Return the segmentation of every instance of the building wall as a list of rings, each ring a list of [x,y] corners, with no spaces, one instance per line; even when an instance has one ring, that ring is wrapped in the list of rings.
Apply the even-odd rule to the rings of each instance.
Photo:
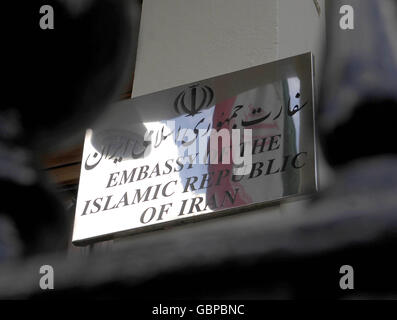
[[[309,51],[313,52],[317,58],[317,68],[320,64],[321,46],[325,33],[324,0],[318,1],[323,12],[319,15],[313,0],[150,0],[144,0],[143,7],[134,84],[133,95],[137,96],[183,84],[262,64]]]

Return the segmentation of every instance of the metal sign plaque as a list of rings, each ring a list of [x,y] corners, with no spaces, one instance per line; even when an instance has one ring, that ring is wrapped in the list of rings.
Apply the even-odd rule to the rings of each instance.
[[[83,244],[141,231],[162,228],[176,223],[235,211],[288,197],[313,193],[317,188],[314,124],[312,55],[308,53],[294,57],[139,97],[114,105],[92,129],[87,130],[84,148],[74,227],[73,240],[74,244]]]

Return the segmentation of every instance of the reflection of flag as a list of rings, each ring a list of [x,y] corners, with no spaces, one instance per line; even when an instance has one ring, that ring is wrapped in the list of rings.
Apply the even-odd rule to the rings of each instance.
[[[252,147],[256,151],[252,156],[253,168],[255,175],[252,179],[249,173],[243,177],[239,176],[234,177],[238,182],[232,181],[233,171],[233,163],[227,164],[211,164],[209,167],[209,172],[215,172],[215,177],[219,177],[219,171],[228,172],[228,177],[222,179],[221,185],[216,188],[209,189],[207,193],[207,197],[211,196],[214,192],[218,199],[223,199],[227,191],[234,195],[235,189],[239,189],[238,195],[235,201],[234,206],[250,204],[261,201],[265,198],[274,196],[274,190],[279,190],[278,196],[283,196],[283,192],[284,188],[283,183],[282,174],[265,175],[270,158],[275,162],[279,162],[283,157],[285,150],[284,141],[285,115],[287,106],[283,98],[282,82],[275,82],[242,93],[221,103],[217,104],[214,112],[213,123],[214,129],[226,129],[230,130],[235,128],[240,130],[241,144],[243,141],[243,129],[252,129]],[[279,148],[271,150],[267,150],[269,149],[271,137],[280,136],[279,144]],[[255,169],[255,163],[262,162],[262,167],[260,168]],[[218,142],[218,153],[221,154],[222,148]],[[251,153],[254,150],[244,150]],[[226,203],[230,207],[230,201]]]
[[[208,188],[206,196],[209,200],[214,194],[216,198],[218,206],[221,204],[227,192],[229,192],[233,198],[237,188],[238,190],[233,206],[239,206],[253,202],[250,197],[244,190],[240,183],[232,182],[233,168],[232,158],[228,160],[229,164],[223,164],[219,159],[222,154],[222,147],[221,139],[219,139],[218,148],[218,164],[210,164],[208,172],[214,172],[212,187]],[[218,130],[225,129],[230,130],[230,138],[234,119],[230,121],[225,120],[231,118],[237,96],[216,104],[213,116],[213,129]],[[222,179],[219,186],[215,186],[216,180],[221,172],[225,175],[228,171],[228,176]],[[225,202],[225,207],[229,207],[232,205],[228,198]],[[211,154],[212,145],[209,145],[209,154]],[[230,146],[232,146],[232,141],[230,141]]]

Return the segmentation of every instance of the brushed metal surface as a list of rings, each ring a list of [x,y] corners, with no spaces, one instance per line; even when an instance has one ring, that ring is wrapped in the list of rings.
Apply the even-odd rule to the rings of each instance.
[[[113,106],[103,118],[86,134],[76,211],[73,241],[77,245],[114,237],[171,226],[177,223],[212,217],[217,215],[243,211],[289,197],[311,194],[317,190],[313,84],[313,61],[311,52],[298,56],[135,98]],[[252,153],[252,164],[245,175],[235,174],[235,163],[208,163],[208,153],[200,153],[199,150],[210,150],[207,133],[212,129],[218,132],[222,129],[250,129],[252,133],[252,145],[247,147]],[[194,130],[192,135],[183,137],[187,129]],[[145,134],[148,141],[144,141]]]

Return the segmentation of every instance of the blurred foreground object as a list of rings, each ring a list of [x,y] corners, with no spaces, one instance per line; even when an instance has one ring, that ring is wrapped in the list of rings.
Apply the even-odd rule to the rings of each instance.
[[[2,109],[16,108],[19,113],[19,119],[28,139],[43,144],[42,142],[60,144],[59,139],[64,139],[70,135],[84,134],[86,126],[103,111],[104,107],[118,94],[127,77],[133,70],[139,28],[140,6],[137,1],[119,0],[48,0],[32,0],[25,3],[22,10],[17,4],[5,4],[4,11],[17,13],[18,23],[12,23],[15,18],[10,15],[1,20],[3,24],[13,26],[3,39],[3,58],[2,75],[6,84],[5,94],[2,101]],[[43,4],[52,6],[54,11],[54,30],[41,30],[39,23],[40,19],[43,15],[38,12]]]
[[[395,120],[397,118],[397,6],[394,0],[356,0],[342,1],[336,0],[329,4],[327,32],[327,57],[324,71],[326,75],[322,84],[321,105],[318,120],[320,135],[326,156],[331,165],[338,166],[353,160],[386,153],[397,154],[397,145],[394,141],[395,133]],[[339,21],[342,16],[338,10],[344,5],[350,5],[354,10],[354,30],[342,30],[339,25]]]
[[[283,215],[277,213],[264,215],[261,210],[201,223],[134,237],[134,241],[117,244],[113,252],[93,254],[88,257],[68,260],[61,256],[36,256],[23,265],[9,264],[0,267],[0,297],[26,297],[43,298],[76,297],[187,298],[397,298],[397,262],[393,257],[397,244],[397,156],[393,149],[380,148],[379,144],[386,142],[385,147],[393,143],[394,135],[388,135],[397,103],[390,83],[396,80],[376,60],[393,56],[389,48],[376,52],[367,47],[350,58],[349,51],[354,53],[355,39],[333,37],[332,33],[339,28],[339,4],[336,0],[330,8],[333,14],[327,24],[331,39],[323,89],[319,130],[325,142],[323,148],[336,172],[335,182],[320,193],[303,212]],[[354,3],[357,11],[371,14],[356,15],[356,28],[364,24],[377,29],[391,21],[378,14],[384,3],[392,5],[391,1],[360,0]],[[43,264],[51,264],[58,274],[54,290],[50,292],[38,291],[36,270]],[[339,285],[342,265],[351,265],[355,271],[354,290],[342,290]],[[383,35],[388,39],[397,39],[395,30],[366,34],[365,40],[370,43]],[[371,129],[375,137],[364,146],[356,138],[357,131],[365,135]],[[339,132],[344,127],[342,145],[332,145],[332,135]],[[343,89],[354,88],[355,99],[343,100]],[[363,74],[376,81],[360,81]],[[388,67],[393,71],[397,64],[391,63]],[[338,54],[343,46],[346,50],[345,54]],[[384,109],[384,118],[376,112]],[[351,64],[360,66],[351,71]],[[343,145],[344,141],[352,141],[349,145]],[[368,109],[373,111],[363,118]],[[14,285],[22,280],[23,284],[19,286]]]
[[[59,148],[72,138],[82,138],[87,125],[118,95],[125,80],[132,71],[131,67],[135,58],[139,26],[140,6],[137,1],[103,0],[50,0],[46,1],[30,0],[23,4],[16,1],[8,1],[3,6],[3,11],[9,13],[2,20],[3,30],[8,30],[2,40],[3,55],[1,73],[5,85],[0,108],[0,182],[2,193],[2,201],[0,207],[0,214],[6,216],[19,233],[24,254],[30,254],[67,247],[71,223],[65,216],[63,207],[55,194],[55,188],[47,182],[47,177],[39,171],[38,159],[41,151]],[[54,29],[41,30],[39,22],[42,16],[39,9],[44,5],[50,5],[54,12]]]

